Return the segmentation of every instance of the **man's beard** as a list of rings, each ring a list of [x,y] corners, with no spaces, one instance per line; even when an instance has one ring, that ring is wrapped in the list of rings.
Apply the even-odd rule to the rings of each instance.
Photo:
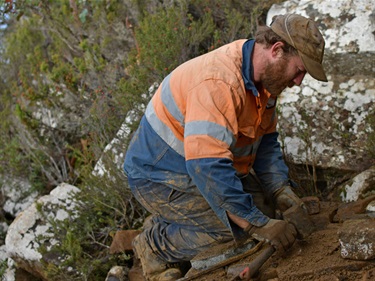
[[[261,78],[261,82],[263,86],[271,95],[276,96],[280,95],[283,90],[288,86],[293,86],[293,83],[285,78],[285,72],[287,63],[287,59],[282,59],[278,61],[273,63],[267,63],[264,74]]]

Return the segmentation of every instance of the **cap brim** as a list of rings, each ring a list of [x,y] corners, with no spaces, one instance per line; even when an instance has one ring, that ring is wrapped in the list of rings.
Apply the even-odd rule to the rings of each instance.
[[[327,78],[324,70],[322,64],[310,58],[299,51],[298,52],[308,73],[314,78],[320,81],[327,82],[328,80]]]

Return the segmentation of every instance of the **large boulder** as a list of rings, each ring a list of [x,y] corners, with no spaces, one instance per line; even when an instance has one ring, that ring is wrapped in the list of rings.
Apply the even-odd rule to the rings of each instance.
[[[374,148],[368,141],[368,135],[374,133],[375,121],[368,122],[368,117],[374,115],[375,107],[375,7],[372,0],[335,1],[325,0],[308,1],[304,0],[288,1],[272,6],[267,17],[267,24],[271,22],[273,16],[278,14],[295,13],[311,18],[316,21],[326,41],[324,64],[328,77],[329,82],[320,82],[307,75],[301,87],[296,86],[285,91],[280,99],[280,120],[279,127],[285,154],[292,163],[305,164],[319,168],[326,169],[330,168],[351,171],[360,172],[370,167],[375,156],[368,151],[374,152]]]

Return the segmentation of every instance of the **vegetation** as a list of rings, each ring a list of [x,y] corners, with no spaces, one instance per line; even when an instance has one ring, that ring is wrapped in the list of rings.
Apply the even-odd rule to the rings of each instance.
[[[176,1],[130,0],[96,1],[64,0],[59,1],[37,0],[0,0],[2,42],[0,48],[0,67],[2,75],[0,82],[1,133],[0,140],[0,174],[27,179],[40,194],[45,194],[62,182],[73,184],[82,190],[78,197],[80,217],[68,222],[54,223],[57,239],[62,242],[50,250],[67,258],[62,264],[44,261],[50,280],[102,280],[112,264],[125,264],[129,263],[127,255],[109,256],[108,251],[112,233],[118,229],[138,228],[146,214],[132,198],[126,184],[126,179],[111,157],[104,159],[109,173],[99,177],[93,174],[94,166],[102,156],[106,146],[115,136],[125,119],[130,130],[134,129],[143,113],[144,107],[153,93],[149,86],[160,83],[165,75],[182,62],[216,48],[233,40],[252,36],[257,24],[264,21],[265,13],[274,1],[270,1],[265,4],[261,0],[243,1],[206,0]],[[67,266],[75,269],[68,271]]]
[[[375,112],[374,110],[371,110],[368,115],[366,122],[367,122],[369,126],[368,131],[368,136],[367,140],[366,149],[369,153],[372,158],[375,159],[375,114],[374,116]]]

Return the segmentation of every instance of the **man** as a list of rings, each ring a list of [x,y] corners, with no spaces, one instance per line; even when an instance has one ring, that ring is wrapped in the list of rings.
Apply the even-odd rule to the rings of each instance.
[[[324,49],[324,39],[312,20],[293,14],[276,16],[270,27],[260,27],[254,40],[239,40],[184,63],[165,78],[149,104],[142,120],[129,145],[124,166],[133,195],[153,216],[143,232],[135,238],[133,244],[136,256],[140,259],[145,277],[149,280],[175,280],[181,277],[181,271],[173,265],[190,260],[199,253],[215,245],[236,239],[245,234],[268,241],[279,251],[287,250],[295,241],[296,229],[285,221],[274,218],[274,207],[283,211],[295,205],[302,205],[302,201],[295,195],[290,186],[287,167],[283,160],[276,130],[276,99],[285,88],[300,85],[306,73],[321,81],[327,81],[322,65]]]

